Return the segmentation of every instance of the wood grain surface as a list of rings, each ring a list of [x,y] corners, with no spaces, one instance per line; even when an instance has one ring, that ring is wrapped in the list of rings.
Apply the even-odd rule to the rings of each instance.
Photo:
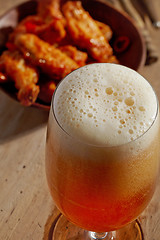
[[[22,106],[17,102],[13,100],[0,90],[0,240],[50,240],[50,236],[54,221],[54,220],[59,214],[50,196],[47,185],[45,175],[44,162],[45,140],[48,116],[48,112],[38,109],[32,107],[28,108]],[[140,220],[144,235],[144,240],[160,240],[160,177],[159,177],[156,191],[149,205],[139,218]],[[146,78],[147,78],[154,88],[159,99],[160,97],[160,58],[155,64],[145,66],[138,71]],[[160,31],[153,28],[150,21],[147,19],[147,27],[155,45],[157,48],[158,55],[160,56]],[[0,0],[0,15],[13,6],[23,2],[22,0]]]

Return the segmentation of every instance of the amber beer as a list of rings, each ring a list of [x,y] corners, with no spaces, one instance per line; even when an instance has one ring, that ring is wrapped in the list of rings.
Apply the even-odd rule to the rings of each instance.
[[[157,100],[154,91],[148,82],[136,72],[125,67],[114,64],[93,64],[81,68],[68,75],[60,84],[55,92],[51,108],[47,135],[46,154],[46,172],[49,188],[56,205],[63,214],[73,223],[85,229],[98,232],[115,230],[120,228],[133,220],[144,210],[151,198],[154,192],[158,167],[159,133],[159,117]]]

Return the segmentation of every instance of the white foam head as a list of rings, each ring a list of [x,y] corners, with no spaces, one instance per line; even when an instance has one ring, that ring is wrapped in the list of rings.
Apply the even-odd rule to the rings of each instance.
[[[152,124],[155,118],[157,111],[157,101],[156,96],[150,84],[140,75],[135,71],[117,64],[111,64],[103,63],[101,64],[94,64],[85,66],[74,71],[67,76],[65,78],[60,84],[55,93],[54,102],[54,110],[55,116],[60,126],[70,135],[87,143],[99,145],[114,146],[123,144],[131,141],[142,135]]]

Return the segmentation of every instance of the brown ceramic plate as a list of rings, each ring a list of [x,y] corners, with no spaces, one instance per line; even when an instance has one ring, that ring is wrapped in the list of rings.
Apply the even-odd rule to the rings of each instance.
[[[120,64],[124,65],[133,69],[137,71],[140,67],[144,65],[145,59],[145,46],[142,38],[140,33],[132,21],[127,15],[122,13],[123,12],[118,11],[110,5],[105,2],[105,0],[82,0],[83,8],[88,11],[93,18],[97,20],[105,23],[109,25],[113,32],[113,36],[111,41],[111,45],[115,51],[114,55],[115,54],[118,59]],[[29,1],[22,4],[10,10],[0,17],[0,55],[5,49],[5,44],[8,38],[8,36],[22,19],[29,15],[32,15],[36,13],[37,1]],[[13,85],[8,83],[1,85],[2,90],[4,91],[13,98],[16,99],[16,91]],[[125,38],[129,39],[129,44],[127,48],[123,51],[117,51],[113,46],[120,46],[121,42],[116,43],[117,39],[122,39],[122,43]],[[37,99],[36,103],[33,104],[33,106],[38,107],[49,110],[50,106],[42,102],[41,100]],[[63,4],[64,0],[62,0]]]

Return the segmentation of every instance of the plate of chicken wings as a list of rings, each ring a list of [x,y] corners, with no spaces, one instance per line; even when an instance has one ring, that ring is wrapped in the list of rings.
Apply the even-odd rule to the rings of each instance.
[[[86,0],[78,1],[56,0],[43,0],[37,1],[33,0],[22,4],[10,10],[0,18],[0,86],[5,92],[25,106],[34,106],[49,110],[52,95],[59,81],[72,71],[87,64],[98,62],[118,63],[129,67],[137,71],[144,63],[145,57],[145,47],[140,33],[130,18],[102,0]]]

